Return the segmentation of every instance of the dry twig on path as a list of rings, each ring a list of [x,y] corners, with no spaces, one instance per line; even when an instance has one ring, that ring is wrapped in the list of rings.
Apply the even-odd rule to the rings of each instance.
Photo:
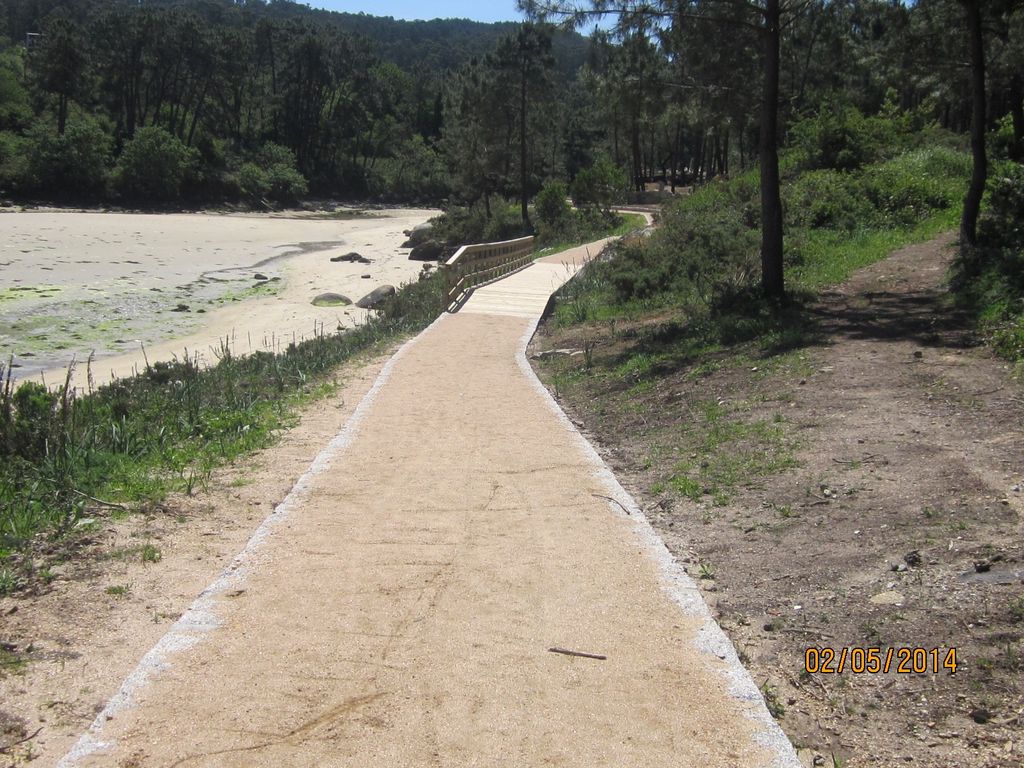
[[[571,650],[559,647],[554,647],[547,649],[551,652],[565,655],[592,659],[601,660],[606,660],[607,656],[603,655]]]
[[[612,497],[596,493],[591,495],[598,498],[605,499],[618,505],[627,515],[631,515],[631,512],[620,502],[616,499]]]
[[[43,730],[41,725],[36,731],[31,734],[9,744],[4,746],[0,746],[0,754],[8,754],[14,747],[32,740]]]

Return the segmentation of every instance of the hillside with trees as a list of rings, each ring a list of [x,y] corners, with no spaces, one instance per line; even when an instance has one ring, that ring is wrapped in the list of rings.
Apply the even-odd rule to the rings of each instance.
[[[486,57],[517,25],[451,20],[412,22],[315,10],[290,2],[65,2],[10,1],[0,15],[0,188],[7,196],[62,202],[112,201],[130,205],[236,201],[288,205],[308,194],[436,201],[448,195],[452,184],[440,149],[450,80],[461,66]],[[573,32],[549,34],[553,68],[569,79],[583,61],[587,41]],[[139,167],[143,157],[152,167]]]

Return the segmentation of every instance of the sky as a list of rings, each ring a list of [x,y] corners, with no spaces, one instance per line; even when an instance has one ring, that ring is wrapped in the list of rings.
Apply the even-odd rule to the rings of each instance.
[[[313,7],[320,7],[330,10],[357,13],[361,12],[379,16],[389,16],[400,19],[466,18],[484,22],[505,21],[519,21],[523,18],[516,8],[515,0],[382,0],[303,0],[299,0]]]

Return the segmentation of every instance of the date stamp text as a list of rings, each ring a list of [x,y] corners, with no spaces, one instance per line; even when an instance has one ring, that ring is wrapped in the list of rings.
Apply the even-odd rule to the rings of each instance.
[[[951,675],[957,671],[957,651],[956,647],[946,648],[906,647],[890,648],[853,646],[840,648],[822,647],[809,647],[805,649],[804,669],[807,674],[842,674],[847,671],[856,674],[886,674],[893,671],[899,674],[937,674],[947,672]]]

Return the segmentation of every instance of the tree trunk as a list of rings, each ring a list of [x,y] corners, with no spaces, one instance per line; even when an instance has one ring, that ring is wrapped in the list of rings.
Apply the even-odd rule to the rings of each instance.
[[[961,243],[972,246],[977,243],[977,223],[987,177],[987,160],[985,144],[986,101],[984,55],[980,0],[964,0],[967,22],[971,71],[972,104],[971,127],[971,146],[973,162],[971,178],[964,201],[960,230]]]
[[[186,142],[188,146],[192,146],[199,119],[204,106],[212,76],[208,76],[206,80],[199,100],[193,112],[191,123]]]
[[[722,151],[722,165],[721,169],[724,176],[728,179],[729,173],[729,153],[730,131],[729,127],[727,126],[724,131]]]
[[[705,150],[705,133],[702,125],[697,133],[697,149],[694,156],[693,167],[693,178],[695,183],[699,183],[703,177],[703,161]]]
[[[1010,111],[1012,120],[1013,142],[1010,152],[1012,159],[1020,162],[1024,161],[1024,83],[1019,73],[1015,73],[1012,77],[1009,97],[1010,101]]]
[[[768,297],[783,298],[785,294],[783,254],[783,224],[777,142],[777,127],[780,69],[780,0],[766,0],[764,15],[764,75],[759,148],[762,231],[761,253],[762,269],[762,289]]]
[[[680,135],[681,131],[679,122],[677,120],[675,128],[675,133],[672,152],[671,169],[671,191],[675,195],[676,187],[676,183],[679,170],[680,148]]]
[[[643,181],[642,163],[640,141],[640,128],[638,115],[634,113],[631,119],[631,138],[632,160],[634,179],[634,185],[636,192],[643,192],[644,187]]]
[[[718,138],[718,127],[712,131],[711,152],[711,174],[708,178],[714,178],[722,172],[722,148]]]
[[[68,114],[68,96],[61,92],[58,96],[58,134],[63,136],[65,132]]]
[[[613,148],[614,162],[617,166],[621,165],[621,158],[619,146],[619,130],[618,111],[617,108],[613,111],[613,119],[612,123],[613,127]]]
[[[521,71],[520,116],[520,183],[521,211],[524,233],[531,232],[532,226],[529,217],[528,207],[527,170],[527,85],[528,65],[524,62]]]

